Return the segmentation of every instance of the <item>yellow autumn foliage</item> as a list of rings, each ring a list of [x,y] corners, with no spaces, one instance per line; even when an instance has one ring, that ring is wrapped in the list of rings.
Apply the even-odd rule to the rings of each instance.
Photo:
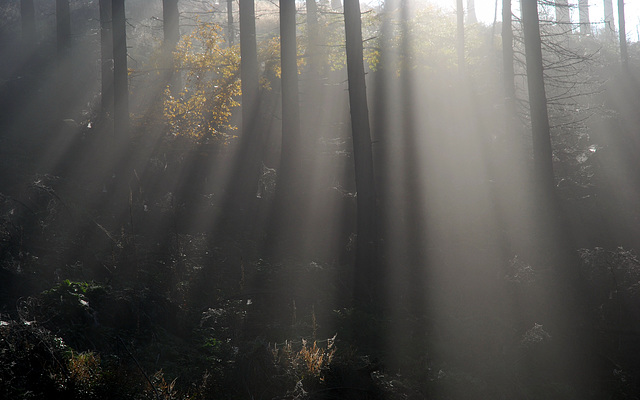
[[[196,29],[189,35],[182,38],[174,53],[175,66],[181,73],[184,82],[183,87],[178,90],[166,87],[163,114],[171,134],[187,136],[197,140],[205,139],[215,139],[226,143],[234,137],[231,133],[237,128],[230,123],[233,108],[239,106],[237,98],[241,95],[240,76],[240,52],[238,46],[227,47],[221,28],[217,24],[198,22]]]

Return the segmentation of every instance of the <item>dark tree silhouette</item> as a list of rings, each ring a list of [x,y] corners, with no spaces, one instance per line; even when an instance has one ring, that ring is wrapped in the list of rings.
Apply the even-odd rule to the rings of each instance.
[[[233,7],[233,0],[227,0],[227,40],[230,47],[234,44],[235,34],[234,30]]]
[[[344,7],[348,83],[349,87],[349,98],[355,168],[355,177],[357,193],[357,239],[354,282],[354,298],[357,303],[370,303],[380,293],[376,290],[377,264],[377,234],[376,211],[376,196],[368,109],[366,95],[365,74],[364,70],[360,7],[358,0],[345,0]]]
[[[164,38],[163,49],[167,72],[167,80],[172,87],[179,89],[181,85],[180,80],[180,75],[175,70],[173,60],[173,53],[180,38],[179,25],[179,19],[178,0],[163,0],[163,28]]]
[[[503,0],[502,17],[502,42],[503,80],[507,122],[507,129],[511,131],[512,121],[516,114],[515,99],[516,101],[515,84],[514,57],[513,42],[512,13],[511,0]]]
[[[534,172],[536,183],[544,192],[553,192],[554,182],[550,128],[548,114],[546,93],[544,83],[542,54],[538,12],[536,0],[523,0],[522,5],[522,18],[524,34],[527,80],[529,95],[533,142]]]
[[[246,0],[239,3],[240,42],[241,52],[241,58],[242,122],[243,134],[250,133],[255,116],[258,94],[258,70],[257,51],[255,21],[255,9],[253,0]]]
[[[113,43],[113,54],[114,104],[114,133],[116,142],[120,142],[128,137],[129,123],[129,104],[128,79],[126,33],[125,0],[112,0],[112,21]]]
[[[296,38],[296,17],[295,2],[290,0],[280,0],[280,31],[281,53],[282,119],[282,145],[280,169],[280,175],[287,182],[291,176],[293,169],[297,167],[294,162],[295,155],[298,151],[300,129],[298,91],[297,51]]]
[[[112,5],[111,0],[99,0],[100,24],[101,52],[101,114],[103,118],[113,113],[114,100],[113,99],[113,44],[112,21]]]
[[[309,61],[309,70],[314,76],[318,71],[318,7],[315,0],[306,0],[306,7],[307,15],[306,20],[308,33],[307,54]],[[311,78],[315,80],[315,77]]]

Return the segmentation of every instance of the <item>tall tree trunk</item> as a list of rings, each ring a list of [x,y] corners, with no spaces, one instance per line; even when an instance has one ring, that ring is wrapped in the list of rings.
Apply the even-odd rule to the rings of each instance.
[[[255,118],[258,94],[258,70],[257,53],[254,0],[244,0],[239,3],[240,40],[241,52],[241,75],[242,105],[242,119],[243,133],[248,132],[252,129],[252,122]]]
[[[318,72],[319,67],[318,62],[318,8],[315,0],[306,0],[306,5],[307,17],[306,19],[308,35],[307,54],[309,65],[309,70],[312,75],[312,79],[318,78],[315,76]]]
[[[281,79],[282,113],[282,139],[280,165],[278,175],[275,216],[278,220],[277,227],[284,231],[285,236],[279,236],[287,242],[294,237],[289,235],[294,231],[293,226],[296,222],[301,225],[298,213],[302,210],[300,179],[302,167],[300,161],[303,150],[300,146],[300,114],[298,92],[297,50],[296,37],[296,12],[294,0],[279,0],[280,20]]]
[[[120,144],[128,137],[129,129],[129,104],[128,79],[126,35],[125,0],[112,0],[112,18],[113,48],[114,110],[114,133],[116,143]]]
[[[263,136],[257,126],[259,118],[259,84],[254,0],[241,0],[239,4],[239,17],[241,62],[240,66],[242,99],[241,118],[241,132],[238,153],[233,163],[232,180],[227,185],[226,195],[223,208],[227,213],[221,225],[233,232],[243,235],[249,231],[248,227],[254,216],[254,205],[261,168]]]
[[[20,7],[21,23],[22,33],[22,43],[24,47],[25,53],[30,53],[35,48],[36,36],[35,11],[33,0],[20,0]]]
[[[374,280],[378,275],[376,270],[378,265],[377,252],[376,196],[368,109],[366,95],[365,75],[363,60],[363,48],[360,11],[360,5],[358,0],[345,0],[344,5],[347,65],[349,92],[349,98],[355,168],[355,176],[357,195],[357,239],[354,281],[354,300],[359,303],[368,304],[381,294],[377,289],[378,283]]]
[[[625,19],[624,0],[618,0],[618,7],[619,29],[620,53],[623,71],[628,72],[628,56],[627,43],[626,32]]]
[[[556,23],[562,25],[563,30],[570,30],[571,28],[570,12],[568,0],[556,0],[555,5],[556,19]]]
[[[467,0],[467,17],[466,22],[469,24],[473,24],[477,23],[477,18],[475,8],[475,0]]]
[[[229,46],[233,46],[235,37],[234,27],[233,10],[233,0],[227,0],[227,38],[228,44]]]
[[[611,34],[611,33],[615,32],[614,18],[613,5],[613,0],[604,0],[604,13],[605,29],[607,34]]]
[[[464,25],[464,11],[463,0],[456,0],[457,29],[456,44],[457,55],[458,63],[458,69],[461,74],[465,71],[465,48]]]
[[[522,15],[524,35],[526,64],[533,142],[534,172],[536,181],[544,191],[553,191],[554,185],[554,179],[552,159],[552,151],[549,120],[548,116],[547,101],[544,83],[541,43],[537,5],[537,0],[522,0]]]
[[[515,104],[515,82],[514,59],[513,41],[512,14],[511,0],[503,0],[502,17],[502,40],[503,62],[503,80],[508,124],[507,125],[509,131],[512,126],[512,121],[515,116],[516,109]]]
[[[113,93],[113,44],[112,21],[112,5],[111,0],[99,0],[100,22],[101,54],[101,115],[103,118],[113,113],[114,102]]]
[[[298,93],[297,49],[296,38],[296,12],[294,0],[280,0],[280,25],[281,59],[282,125],[282,146],[280,171],[284,176],[289,175],[296,166],[291,163],[298,149],[300,130]]]
[[[589,13],[589,0],[579,0],[579,11],[580,33],[583,35],[587,35],[591,33],[591,29]]]
[[[173,59],[173,53],[180,38],[179,25],[179,19],[178,0],[163,0],[163,27],[164,39],[163,48],[165,64],[164,66],[167,70],[166,76],[168,82],[172,88],[179,90],[181,83],[180,74],[176,72]]]

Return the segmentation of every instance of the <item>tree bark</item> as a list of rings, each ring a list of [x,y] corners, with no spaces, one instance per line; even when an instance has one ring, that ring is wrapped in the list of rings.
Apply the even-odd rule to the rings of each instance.
[[[580,33],[583,35],[587,35],[591,33],[591,29],[589,13],[589,5],[588,0],[579,0],[579,11]]]
[[[512,18],[511,0],[503,0],[502,17],[502,36],[503,66],[503,80],[507,117],[509,122],[507,125],[509,129],[512,125],[510,121],[515,117],[516,108],[515,107],[515,83],[514,58],[513,41]]]
[[[101,115],[103,118],[113,113],[114,102],[113,93],[113,44],[112,21],[112,7],[111,0],[99,0],[100,22],[101,54]]]
[[[554,191],[554,179],[552,159],[552,150],[546,93],[544,84],[541,42],[539,26],[539,20],[536,0],[522,0],[522,15],[524,35],[527,79],[529,94],[530,108],[533,142],[534,172],[535,178],[541,189],[545,191]]]
[[[468,24],[473,24],[477,23],[477,18],[475,8],[475,0],[467,0],[467,18],[466,20]]]
[[[605,29],[608,34],[615,32],[614,18],[613,5],[613,0],[604,0],[604,13]]]
[[[241,51],[241,70],[242,110],[242,118],[243,134],[251,130],[252,121],[254,120],[258,94],[258,69],[254,1],[252,0],[242,0],[239,4],[240,41]]]
[[[128,137],[129,129],[129,104],[128,79],[126,36],[125,0],[112,0],[112,22],[113,44],[113,72],[114,86],[113,90],[114,96],[114,132],[116,143],[121,143]]]
[[[233,0],[227,0],[227,38],[228,44],[229,46],[233,46],[235,37],[234,27],[233,12]]]
[[[318,10],[317,5],[315,0],[306,0],[306,7],[307,15],[306,19],[308,35],[307,54],[309,65],[309,70],[312,75],[312,79],[317,79],[315,75],[318,71]]]
[[[627,43],[626,32],[625,19],[624,0],[618,0],[618,7],[619,29],[620,53],[623,71],[628,72],[628,56]]]
[[[281,53],[282,119],[282,144],[280,174],[288,177],[296,167],[292,161],[299,150],[298,148],[300,131],[298,91],[297,50],[296,39],[296,12],[294,0],[280,0],[280,31]]]
[[[163,28],[164,40],[163,47],[165,64],[164,66],[167,70],[166,76],[167,80],[171,87],[179,89],[181,85],[180,74],[176,73],[173,58],[173,52],[175,49],[180,38],[178,0],[163,0]]]
[[[570,13],[568,0],[556,0],[555,5],[556,19],[556,23],[563,25],[564,30],[570,30],[570,24],[571,22],[570,17]]]
[[[375,297],[381,295],[376,289],[377,257],[376,196],[368,109],[366,96],[366,92],[360,10],[359,0],[345,0],[344,5],[347,65],[351,122],[355,168],[355,176],[357,195],[357,238],[354,283],[354,299],[357,303],[366,304],[375,303]]]

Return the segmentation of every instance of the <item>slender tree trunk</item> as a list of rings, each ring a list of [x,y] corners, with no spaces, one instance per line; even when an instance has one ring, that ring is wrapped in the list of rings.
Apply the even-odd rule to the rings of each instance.
[[[613,7],[613,0],[604,0],[604,13],[605,29],[607,34],[611,34],[611,33],[615,32],[614,16]]]
[[[294,0],[280,0],[280,26],[281,60],[282,112],[282,145],[280,173],[284,176],[290,175],[296,166],[291,164],[295,154],[299,151],[298,147],[300,131],[298,91],[297,50],[296,39],[296,12]]]
[[[100,22],[101,54],[101,117],[112,116],[114,104],[113,91],[113,44],[112,21],[112,7],[111,0],[99,0]]]
[[[465,53],[464,12],[463,0],[456,0],[457,29],[456,44],[457,55],[458,63],[458,69],[461,74],[465,71]]]
[[[507,118],[509,122],[507,125],[509,130],[513,125],[511,122],[515,116],[516,109],[515,104],[515,82],[514,59],[513,41],[512,18],[512,13],[511,0],[503,0],[502,17],[502,40],[503,62],[503,81],[505,97]]]
[[[473,24],[477,23],[477,18],[475,8],[475,0],[467,0],[467,17],[466,22],[469,24]]]
[[[129,104],[128,79],[126,35],[125,0],[112,0],[112,17],[113,49],[114,101],[114,133],[116,143],[121,143],[128,137],[129,129]]]
[[[589,4],[588,0],[579,0],[579,11],[580,33],[583,35],[587,35],[591,33],[591,29],[589,13]]]
[[[562,30],[571,30],[570,23],[571,23],[570,16],[570,12],[568,0],[556,0],[555,4],[556,18],[556,23],[562,25]]]
[[[355,175],[357,194],[357,241],[354,282],[354,298],[357,303],[368,304],[381,294],[377,291],[378,282],[374,281],[377,276],[377,248],[376,197],[369,119],[366,92],[360,10],[359,0],[345,0],[344,7],[347,65],[351,121],[355,167]]]
[[[233,46],[235,37],[234,27],[233,10],[233,0],[227,0],[227,38],[228,44],[229,46]]]
[[[628,72],[628,56],[627,43],[626,32],[625,19],[624,0],[618,0],[618,7],[619,29],[620,53],[623,71]]]
[[[173,52],[175,49],[180,38],[179,25],[179,19],[178,0],[163,0],[163,26],[164,40],[163,47],[165,63],[164,69],[165,67],[167,70],[167,80],[172,88],[180,90],[181,82],[179,71],[176,73],[173,58]]]
[[[308,39],[307,48],[307,54],[309,65],[309,70],[312,76],[312,79],[316,79],[319,67],[318,62],[318,8],[315,0],[306,0],[307,22]]]
[[[232,175],[233,181],[228,182],[223,208],[227,213],[222,222],[222,226],[237,234],[243,235],[250,231],[249,224],[253,221],[255,209],[254,205],[261,168],[263,137],[257,125],[259,118],[259,84],[254,0],[241,0],[239,4],[239,17],[241,62],[240,66],[242,98],[241,119],[241,131],[238,152],[234,161]]]
[[[252,128],[252,122],[255,118],[258,94],[258,72],[257,51],[255,21],[255,9],[253,0],[243,0],[239,4],[240,39],[241,53],[241,70],[242,110],[242,116],[243,134]]]
[[[527,79],[529,94],[531,120],[533,140],[534,172],[536,181],[544,191],[553,191],[554,185],[554,179],[552,159],[552,151],[549,120],[548,116],[547,101],[544,83],[541,43],[537,5],[537,0],[522,0],[522,16],[524,33]]]
[[[36,36],[35,11],[34,2],[33,0],[21,0],[20,3],[22,38],[22,42],[24,47],[25,53],[30,53],[35,48]]]

